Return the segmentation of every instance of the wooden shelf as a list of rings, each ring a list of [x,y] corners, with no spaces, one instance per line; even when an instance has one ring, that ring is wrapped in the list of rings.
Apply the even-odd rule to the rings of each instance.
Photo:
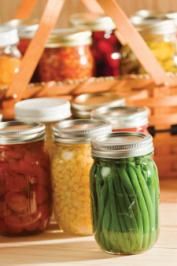
[[[165,180],[161,182],[161,204],[160,208],[161,224],[161,229],[159,239],[155,246],[150,250],[138,255],[130,256],[120,256],[110,255],[100,250],[93,237],[74,237],[68,236],[57,230],[54,224],[50,226],[49,230],[42,234],[29,237],[10,238],[6,237],[0,237],[0,265],[3,266],[9,265],[20,266],[38,266],[79,265],[90,265],[95,266],[99,265],[103,266],[105,265],[112,266],[117,265],[124,266],[166,266],[170,265],[171,266],[176,265],[177,257],[177,180]]]

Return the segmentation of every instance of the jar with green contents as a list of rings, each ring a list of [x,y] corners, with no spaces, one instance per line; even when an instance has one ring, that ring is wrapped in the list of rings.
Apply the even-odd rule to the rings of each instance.
[[[158,21],[151,22],[137,26],[139,32],[142,36],[151,50],[166,72],[177,72],[177,63],[176,56],[177,48],[176,50],[177,45],[176,26],[173,20],[161,20],[160,22]],[[135,56],[128,46],[124,46],[122,49],[121,73],[121,74],[125,74],[134,73],[139,74],[146,73],[144,69],[140,64]]]
[[[91,195],[92,203],[93,225],[95,238],[102,249],[110,253],[119,254],[135,254],[146,250],[153,246],[158,237],[159,227],[159,185],[157,168],[152,158],[153,149],[152,136],[141,133],[136,133],[120,132],[96,138],[92,141],[92,153],[94,160],[91,172]]]
[[[66,233],[76,235],[88,235],[92,234],[91,210],[90,197],[89,175],[92,164],[93,163],[91,155],[91,147],[90,140],[92,135],[106,134],[111,132],[111,127],[109,124],[98,121],[77,119],[79,120],[69,120],[58,123],[54,128],[54,136],[55,140],[54,155],[52,161],[52,183],[53,193],[54,211],[56,220],[61,227]]]

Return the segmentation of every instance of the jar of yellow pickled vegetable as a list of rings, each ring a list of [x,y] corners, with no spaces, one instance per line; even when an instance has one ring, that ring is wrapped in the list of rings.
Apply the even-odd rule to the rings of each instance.
[[[155,56],[162,66],[166,72],[173,72],[173,73],[177,72],[177,55],[176,57],[177,51],[177,29],[175,24],[173,20],[163,20],[159,21],[155,21],[137,26],[140,33]],[[133,53],[128,46],[124,46],[122,49],[121,73],[122,74],[128,74],[132,73],[139,74],[145,73],[145,71],[138,61],[136,57]]]
[[[9,86],[12,81],[14,74],[18,72],[19,71],[20,63],[20,59],[21,55],[19,51],[16,46],[19,40],[18,36],[17,31],[16,29],[13,29],[7,26],[0,26],[0,88],[3,89]]]
[[[92,163],[90,140],[92,136],[98,135],[104,133],[111,132],[111,126],[108,124],[100,121],[92,120],[84,120],[71,120],[60,122],[53,128],[55,143],[54,153],[52,161],[52,181],[53,193],[54,211],[56,220],[60,226],[66,233],[78,235],[88,235],[92,234],[92,224],[91,217],[90,196],[89,174]]]

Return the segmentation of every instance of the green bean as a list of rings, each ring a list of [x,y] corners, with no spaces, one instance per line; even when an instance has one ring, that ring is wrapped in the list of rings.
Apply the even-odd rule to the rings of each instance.
[[[143,232],[144,232],[143,246],[144,250],[149,244],[149,233],[150,229],[149,216],[147,207],[144,199],[143,194],[141,190],[141,188],[138,181],[138,177],[135,171],[134,172],[134,168],[132,165],[128,165],[127,170],[127,172],[134,188],[135,192],[136,193],[140,208],[142,216],[143,224],[143,228],[144,228]]]

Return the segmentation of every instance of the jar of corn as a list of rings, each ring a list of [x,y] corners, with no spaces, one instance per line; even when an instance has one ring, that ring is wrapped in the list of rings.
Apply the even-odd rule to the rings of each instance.
[[[177,38],[176,33],[177,31],[176,26],[173,20],[162,20],[160,21],[155,21],[140,25],[137,26],[140,33],[155,56],[162,66],[166,72],[176,72],[177,70],[176,48],[177,44]],[[132,73],[140,74],[145,73],[144,69],[140,64],[137,59],[128,46],[124,46],[121,51],[122,55],[121,66],[121,74],[125,74]]]
[[[53,129],[55,144],[54,153],[52,161],[52,177],[53,197],[55,217],[60,226],[66,233],[78,235],[88,235],[92,234],[91,208],[90,207],[90,195],[89,174],[92,163],[90,141],[92,136],[98,135],[104,132],[104,133],[111,132],[111,126],[108,124],[100,121],[92,120],[82,120],[69,120],[58,123]]]

